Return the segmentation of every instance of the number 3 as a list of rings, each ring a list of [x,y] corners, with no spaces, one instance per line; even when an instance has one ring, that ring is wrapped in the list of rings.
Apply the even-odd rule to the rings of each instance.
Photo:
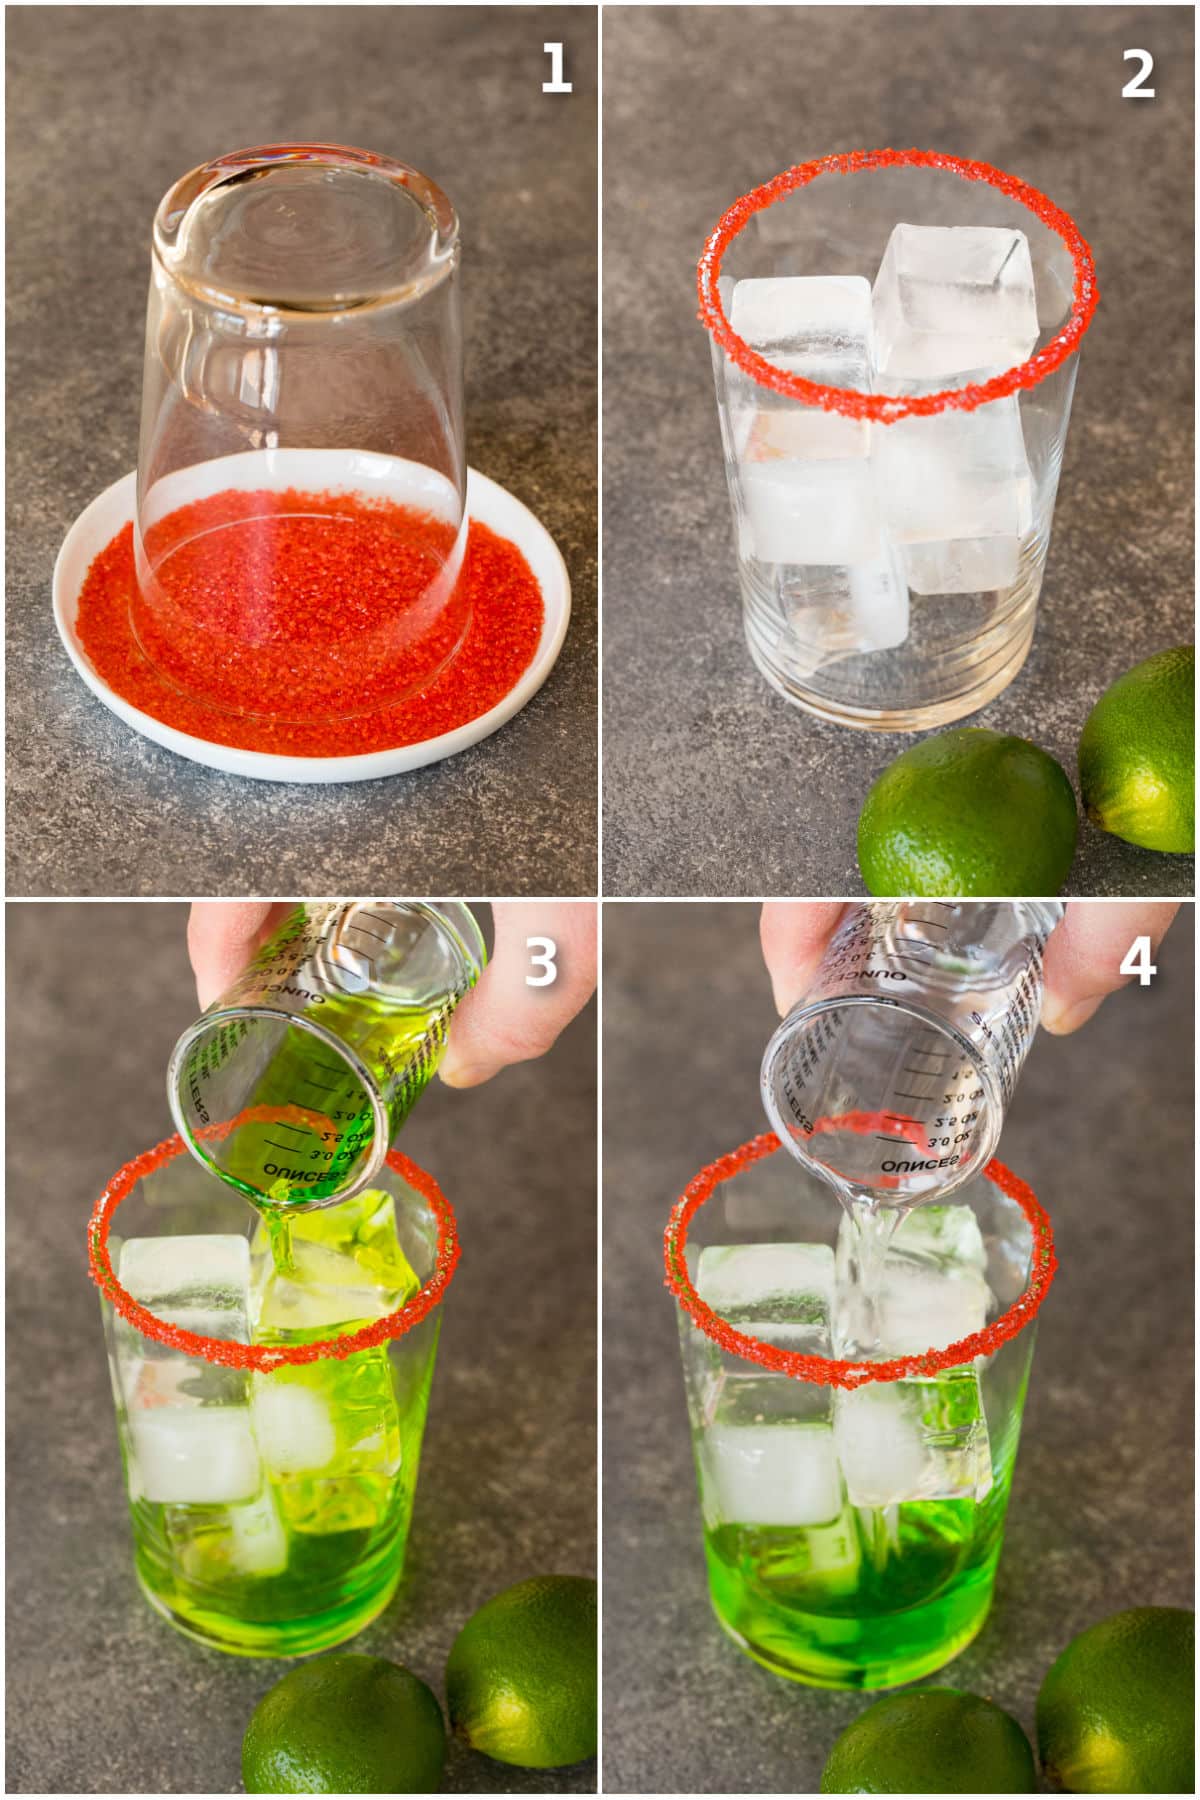
[[[1151,953],[1151,939],[1144,935],[1136,938],[1119,966],[1119,971],[1122,975],[1138,977],[1139,983],[1143,988],[1150,985],[1151,979],[1157,972],[1157,966],[1150,961]]]
[[[526,975],[526,986],[543,987],[553,984],[557,978],[556,957],[557,952],[555,940],[544,936],[527,937],[527,948],[535,968],[540,968],[543,973]]]

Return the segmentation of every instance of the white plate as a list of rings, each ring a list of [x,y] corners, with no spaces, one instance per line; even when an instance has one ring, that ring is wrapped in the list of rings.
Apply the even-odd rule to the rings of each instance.
[[[144,736],[186,758],[228,773],[257,779],[309,783],[329,783],[368,780],[413,770],[453,755],[493,733],[524,707],[545,681],[560,654],[570,616],[570,584],[565,564],[553,540],[531,512],[499,485],[471,469],[466,492],[467,514],[517,546],[540,584],[544,605],[542,632],[533,660],[514,687],[490,710],[469,723],[431,739],[393,749],[339,757],[296,757],[238,749],[215,744],[167,726],[118,696],[98,674],[79,643],[76,630],[79,595],[90,563],[133,517],[136,479],[132,471],[98,496],[75,521],[63,543],[53,573],[53,610],[60,637],[79,675],[96,696],[123,721]]]

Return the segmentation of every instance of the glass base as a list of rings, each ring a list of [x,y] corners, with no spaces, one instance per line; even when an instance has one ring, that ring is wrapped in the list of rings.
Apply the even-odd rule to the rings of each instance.
[[[738,1624],[723,1614],[716,1594],[709,1591],[714,1613],[724,1633],[748,1656],[775,1674],[804,1685],[839,1690],[877,1690],[912,1683],[942,1668],[970,1644],[984,1625],[992,1602],[994,1572],[975,1585],[958,1587],[928,1604],[869,1621],[827,1615],[771,1616],[765,1611]]]
[[[182,1635],[232,1655],[273,1658],[303,1656],[332,1648],[356,1636],[386,1608],[399,1586],[401,1570],[397,1567],[383,1584],[365,1596],[313,1616],[287,1621],[258,1622],[236,1619],[227,1614],[198,1609],[187,1612],[177,1610],[152,1588],[138,1569],[138,1583],[149,1605]]]
[[[988,674],[987,679],[950,697],[924,706],[892,709],[859,708],[829,700],[788,680],[770,665],[757,646],[749,628],[745,634],[752,661],[773,689],[791,704],[821,719],[870,731],[917,732],[945,726],[982,709],[1014,680],[1027,658],[1032,644],[1035,620],[1031,617],[1028,630],[1021,634],[1003,664]]]

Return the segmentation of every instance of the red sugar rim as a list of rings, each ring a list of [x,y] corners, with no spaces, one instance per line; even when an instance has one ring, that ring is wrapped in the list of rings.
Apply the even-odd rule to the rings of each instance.
[[[177,1134],[130,1160],[114,1175],[96,1201],[88,1227],[88,1273],[119,1314],[140,1333],[188,1355],[229,1367],[267,1371],[285,1364],[296,1365],[333,1358],[341,1359],[405,1335],[439,1305],[459,1263],[460,1249],[454,1212],[434,1177],[396,1150],[388,1151],[386,1164],[421,1195],[437,1218],[438,1237],[434,1272],[411,1299],[391,1314],[348,1336],[295,1346],[250,1345],[206,1337],[166,1323],[136,1301],[119,1282],[111,1263],[108,1244],[112,1219],[119,1205],[130,1195],[137,1182],[185,1151],[184,1139]],[[217,1126],[211,1135],[225,1136],[241,1119]]]
[[[1093,253],[1072,218],[1034,187],[987,164],[929,151],[883,149],[835,154],[794,166],[732,203],[708,238],[697,267],[699,318],[732,359],[757,384],[804,403],[853,418],[887,423],[909,416],[931,416],[948,409],[968,410],[1040,383],[1076,351],[1089,326],[1099,298]],[[1071,317],[1053,339],[1024,362],[982,383],[920,396],[863,394],[814,382],[774,366],[735,333],[725,313],[718,286],[725,251],[753,215],[824,174],[852,174],[863,170],[905,166],[933,168],[989,185],[1025,206],[1064,242],[1072,257],[1075,274]]]
[[[989,1326],[941,1349],[884,1361],[851,1361],[825,1358],[786,1350],[740,1332],[700,1299],[689,1276],[686,1260],[687,1233],[691,1220],[720,1184],[783,1147],[776,1133],[764,1133],[707,1166],[694,1177],[672,1210],[664,1238],[665,1284],[699,1329],[723,1349],[766,1368],[810,1383],[852,1389],[870,1382],[931,1375],[993,1353],[1032,1321],[1048,1292],[1058,1266],[1050,1220],[1030,1187],[994,1158],[986,1166],[982,1174],[1020,1207],[1033,1233],[1029,1283],[1023,1294]]]

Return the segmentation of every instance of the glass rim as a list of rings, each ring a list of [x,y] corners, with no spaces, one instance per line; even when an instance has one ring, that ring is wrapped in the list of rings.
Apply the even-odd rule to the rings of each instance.
[[[152,234],[152,256],[169,281],[226,310],[257,319],[334,319],[372,312],[419,299],[441,283],[457,264],[461,228],[455,207],[443,190],[430,178],[410,164],[355,147],[323,141],[305,140],[246,147],[203,162],[179,177],[164,194],[155,211]],[[221,181],[250,170],[285,166],[306,163],[379,174],[407,190],[429,219],[437,251],[433,274],[422,279],[402,281],[365,302],[348,305],[335,301],[323,306],[303,308],[259,300],[218,286],[174,265],[172,255],[178,229],[198,199]]]
[[[1004,1342],[1016,1337],[1035,1317],[1053,1281],[1058,1265],[1050,1220],[1031,1188],[994,1157],[980,1173],[1020,1208],[1032,1230],[1029,1277],[1021,1295],[987,1327],[940,1349],[878,1361],[826,1358],[784,1349],[740,1331],[700,1299],[687,1269],[686,1253],[688,1229],[694,1216],[722,1183],[784,1147],[775,1132],[763,1133],[705,1167],[689,1183],[673,1208],[664,1235],[665,1284],[698,1329],[724,1350],[773,1371],[817,1385],[851,1389],[875,1382],[927,1377],[996,1352]]]
[[[385,1164],[418,1192],[435,1216],[438,1232],[434,1270],[415,1295],[390,1314],[349,1335],[296,1346],[242,1344],[231,1340],[210,1338],[167,1323],[134,1299],[119,1281],[110,1259],[109,1238],[113,1216],[138,1182],[188,1150],[183,1137],[178,1133],[130,1159],[112,1176],[96,1200],[87,1228],[89,1275],[104,1297],[137,1332],[180,1352],[227,1367],[267,1372],[283,1366],[343,1358],[404,1336],[439,1306],[459,1264],[460,1250],[455,1213],[434,1176],[397,1150],[388,1150]],[[205,1128],[204,1136],[223,1137],[246,1118],[244,1113],[236,1119]]]
[[[1071,216],[1029,184],[988,164],[932,151],[878,149],[836,153],[789,168],[732,203],[709,236],[697,266],[698,318],[736,365],[758,385],[795,400],[854,419],[888,424],[908,416],[935,416],[948,410],[973,411],[978,407],[1040,384],[1078,350],[1099,300],[1093,252]],[[1065,243],[1075,271],[1071,313],[1066,323],[1044,348],[987,381],[922,395],[865,394],[816,382],[776,367],[732,330],[718,287],[725,253],[753,215],[825,174],[851,175],[868,169],[922,166],[987,184],[1023,205]]]

